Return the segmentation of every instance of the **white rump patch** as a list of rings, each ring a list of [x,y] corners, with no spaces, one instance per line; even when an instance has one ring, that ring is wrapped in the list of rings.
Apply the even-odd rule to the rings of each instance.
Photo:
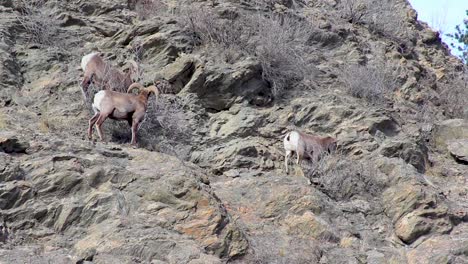
[[[105,91],[102,90],[95,94],[93,102],[92,107],[95,113],[96,112],[100,112],[101,108],[100,106],[103,99],[105,95]]]
[[[287,133],[284,139],[284,146],[285,150],[290,151],[296,151],[298,147],[300,136],[300,135],[298,132],[294,131]]]

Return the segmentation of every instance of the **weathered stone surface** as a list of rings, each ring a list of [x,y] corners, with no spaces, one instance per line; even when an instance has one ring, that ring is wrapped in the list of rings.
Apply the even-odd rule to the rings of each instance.
[[[12,182],[2,183],[0,186],[0,210],[11,209],[19,206],[23,204],[28,200],[33,198],[35,195],[35,191],[30,187],[32,187],[29,183],[22,181]]]
[[[447,142],[447,146],[448,150],[453,157],[457,160],[464,163],[468,163],[468,139],[462,139],[458,140],[452,140]]]
[[[248,246],[243,233],[230,219],[229,215],[215,197],[209,187],[201,183],[200,176],[201,172],[194,167],[186,167],[174,158],[160,154],[149,155],[135,149],[123,149],[129,156],[115,156],[103,155],[105,148],[109,152],[116,148],[100,147],[96,150],[86,150],[77,145],[67,144],[56,149],[53,155],[43,151],[35,152],[29,160],[36,160],[24,164],[23,169],[28,181],[10,181],[0,186],[0,209],[2,214],[16,231],[21,231],[25,226],[37,229],[50,228],[49,239],[59,239],[58,233],[71,234],[81,231],[69,242],[74,248],[74,256],[83,259],[92,259],[94,255],[106,254],[119,255],[125,258],[129,256],[146,261],[157,260],[175,262],[203,261],[218,258],[230,258],[244,254]],[[173,245],[181,243],[191,247],[192,253],[183,257],[179,249]],[[66,155],[69,150],[86,154]],[[22,173],[16,169],[10,169],[3,172]],[[25,203],[36,210],[25,209]],[[160,247],[161,242],[169,247]],[[142,244],[141,239],[149,241]]]
[[[23,179],[23,173],[20,167],[20,164],[16,161],[9,155],[4,153],[0,153],[0,182],[4,182]]]
[[[452,223],[448,220],[447,216],[447,212],[442,208],[435,208],[437,209],[420,210],[411,212],[398,220],[395,226],[395,230],[396,234],[400,239],[406,243],[412,243],[418,238],[431,232],[434,232],[444,234],[450,232],[452,229]]]
[[[408,140],[391,140],[391,139],[383,142],[380,148],[380,152],[383,156],[390,157],[396,157],[400,158],[404,160],[408,163],[414,166],[419,172],[424,173],[428,159],[427,149],[424,145],[415,143]]]
[[[27,142],[30,146],[20,153],[0,153],[0,224],[5,219],[9,233],[0,230],[0,259],[9,263],[28,263],[33,258],[41,263],[425,263],[468,263],[466,251],[467,223],[467,166],[450,158],[446,146],[452,140],[466,140],[466,120],[441,121],[448,112],[441,108],[443,86],[451,87],[461,75],[462,63],[453,58],[426,26],[416,20],[416,14],[404,0],[394,4],[390,16],[406,22],[381,35],[368,27],[376,21],[350,23],[342,19],[343,1],[287,1],[259,6],[255,1],[155,1],[164,8],[144,11],[153,16],[140,22],[140,11],[129,8],[135,1],[66,1],[50,0],[39,8],[57,20],[53,47],[29,42],[29,35],[19,22],[18,1],[3,1],[0,6],[0,130],[10,130],[19,142]],[[79,87],[82,76],[80,57],[93,51],[103,52],[114,65],[121,67],[132,58],[142,66],[138,82],[150,85],[156,78],[165,77],[173,86],[163,91],[150,121],[157,124],[148,129],[148,118],[139,139],[141,149],[130,149],[123,138],[108,138],[120,144],[84,141],[91,109],[82,102]],[[236,22],[246,18],[269,17],[269,12],[292,15],[312,23],[307,35],[306,54],[289,54],[291,46],[282,46],[282,32],[276,32],[274,41],[257,46],[275,51],[262,57],[250,48],[238,50],[238,39],[210,38],[209,44],[203,42],[199,26],[215,27],[215,34],[237,32]],[[313,166],[328,166],[310,187],[300,171],[284,175],[283,135],[292,128],[319,135],[338,137],[339,153],[314,164],[304,160],[304,175],[312,175]],[[344,68],[356,63],[366,65],[383,60],[387,69],[399,69],[392,78],[399,88],[387,94],[388,104],[372,104],[347,94],[342,77]],[[284,93],[272,97],[270,90],[274,83],[268,68],[279,69],[291,62],[287,55],[310,64],[313,76],[285,84]],[[205,16],[189,17],[198,5],[220,17],[207,21]],[[255,42],[259,31],[242,26],[240,38]],[[122,129],[109,120],[104,123],[105,135],[129,132]],[[431,142],[420,131],[423,124],[430,127],[437,122]],[[368,6],[367,12],[387,15],[385,8]],[[188,158],[183,161],[154,151],[162,151]],[[164,123],[168,119],[185,128],[180,130]],[[433,143],[440,152],[424,145]],[[227,27],[218,28],[220,18]],[[184,118],[174,118],[173,111]],[[405,40],[398,43],[388,39]],[[277,48],[287,51],[276,53]]]
[[[180,92],[183,88],[189,81],[197,64],[196,58],[186,55],[177,59],[172,63],[164,67],[157,75],[162,77],[168,81],[171,85],[170,91],[166,92],[176,93]]]
[[[393,220],[395,227],[395,234],[403,241],[409,244],[415,241],[420,237],[432,233],[439,233],[444,234],[449,232],[453,229],[453,224],[449,217],[447,206],[444,201],[440,201],[435,194],[434,194],[415,183],[414,179],[412,180],[409,179],[405,181],[402,181],[398,184],[387,189],[383,194],[386,214]]]
[[[336,235],[332,232],[330,227],[322,220],[316,216],[311,212],[305,212],[304,214],[299,216],[295,215],[289,216],[285,219],[285,224],[286,222],[288,232],[301,236],[309,236],[316,239],[328,241],[335,241],[339,240]]]
[[[11,132],[1,132],[0,135],[0,152],[11,153],[25,153],[27,148],[29,147],[29,145],[26,141],[19,140],[15,134]]]
[[[422,38],[422,42],[427,44],[431,44],[440,43],[441,40],[439,36],[438,32],[436,32],[431,30],[427,30],[423,33]]]
[[[425,195],[424,191],[421,186],[415,186],[412,184],[407,184],[404,183],[388,188],[383,194],[384,201],[386,208],[385,208],[388,215],[395,221],[405,215],[411,212],[426,202],[425,199]]]
[[[410,250],[407,255],[408,256],[407,261],[408,264],[420,264],[418,263],[426,264],[435,263],[439,264],[454,263],[463,263],[468,260],[468,256],[467,252],[468,246],[466,237],[458,235],[445,235],[443,236],[437,236],[430,238],[423,242],[417,247]]]
[[[219,111],[229,109],[235,103],[238,98],[243,99],[250,100],[258,96],[264,98],[262,106],[268,104],[271,100],[271,92],[266,83],[261,76],[261,68],[258,62],[252,59],[248,59],[237,63],[234,65],[225,66],[208,64],[204,64],[196,67],[194,72],[190,80],[181,91],[181,94],[192,93],[196,94],[205,108]]]
[[[433,132],[433,139],[436,146],[441,149],[445,150],[447,149],[447,145],[450,140],[463,139],[468,138],[468,121],[461,119],[449,119],[451,120],[446,120],[436,125]]]

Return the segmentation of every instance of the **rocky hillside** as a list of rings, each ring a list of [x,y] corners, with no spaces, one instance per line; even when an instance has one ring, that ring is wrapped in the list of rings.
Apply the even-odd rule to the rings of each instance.
[[[5,0],[0,5],[0,263],[418,263],[468,263],[468,113],[466,109],[468,95],[465,69],[459,60],[451,56],[437,34],[417,20],[417,15],[405,0],[310,0],[215,0],[211,1],[107,0],[33,1]],[[80,65],[81,57],[95,51],[116,68],[128,70],[128,60],[136,61],[140,68],[133,78],[146,86],[165,78],[163,92],[157,100],[150,98],[146,119],[139,131],[139,148],[129,146],[130,130],[126,122],[108,120],[104,123],[107,142],[87,140],[86,131],[91,113],[90,101],[83,98],[80,85],[83,75]],[[314,163],[304,160],[302,176],[297,166],[288,176],[284,170],[283,136],[294,128],[313,134],[335,136],[339,143],[338,151]],[[91,96],[100,88],[93,86],[87,93]]]

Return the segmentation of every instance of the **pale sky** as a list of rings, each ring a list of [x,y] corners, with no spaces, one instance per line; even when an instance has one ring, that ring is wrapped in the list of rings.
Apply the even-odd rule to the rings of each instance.
[[[418,20],[426,22],[434,29],[442,33],[441,36],[443,41],[447,43],[451,40],[447,36],[446,38],[445,34],[454,32],[455,26],[461,24],[466,17],[466,10],[468,10],[468,0],[409,0],[412,6],[418,13]]]

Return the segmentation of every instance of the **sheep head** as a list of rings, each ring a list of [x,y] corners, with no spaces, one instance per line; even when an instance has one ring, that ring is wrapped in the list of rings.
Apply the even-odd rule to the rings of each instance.
[[[130,65],[129,67],[128,76],[134,81],[138,81],[138,80],[140,77],[140,70],[138,64],[133,60],[129,60],[128,63]]]
[[[156,97],[156,99],[158,98],[160,93],[158,88],[154,85],[147,87],[146,88],[142,85],[138,83],[133,83],[132,86],[131,84],[127,90],[127,93],[131,93],[134,89],[138,89],[140,95],[143,94],[147,95],[148,96],[151,94],[149,93],[154,93]]]

